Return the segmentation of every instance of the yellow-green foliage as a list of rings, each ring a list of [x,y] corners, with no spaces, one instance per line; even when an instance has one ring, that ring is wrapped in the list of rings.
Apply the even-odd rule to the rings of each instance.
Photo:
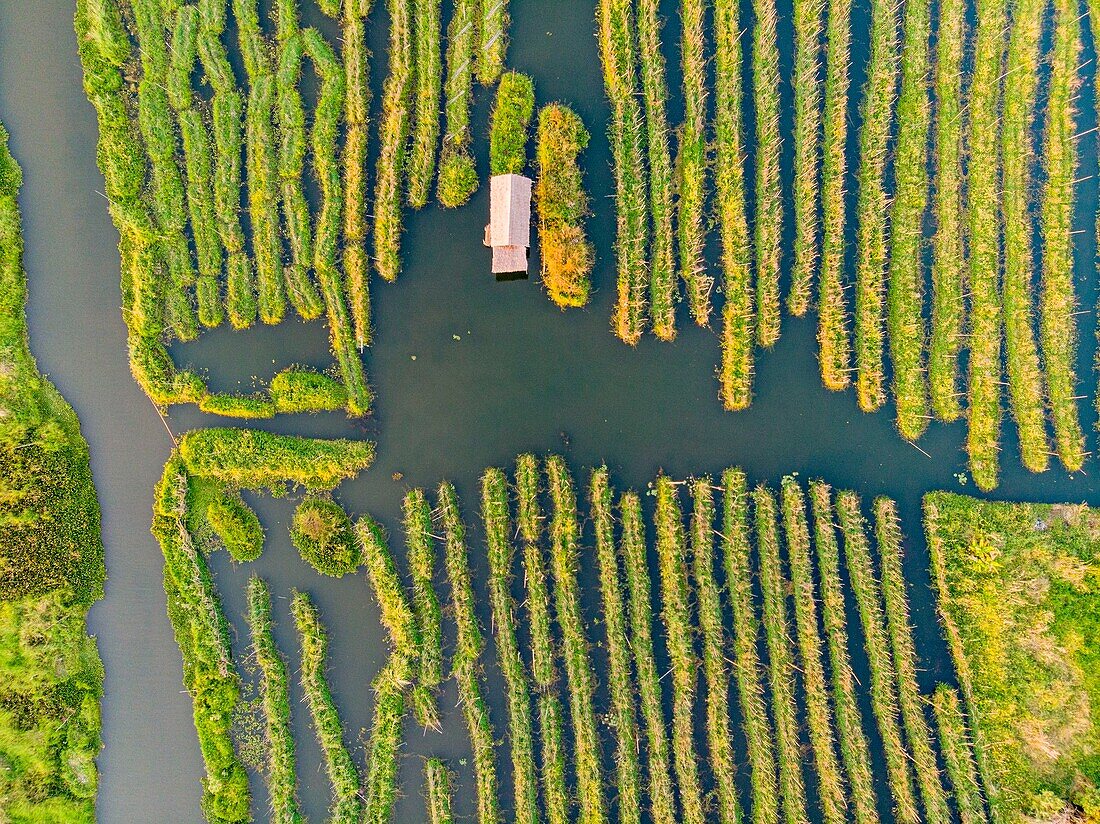
[[[337,410],[346,406],[348,401],[347,392],[340,382],[329,376],[305,367],[292,367],[278,373],[271,381],[268,389],[277,413],[295,413]]]
[[[447,35],[445,97],[445,129],[440,150],[437,195],[440,204],[447,208],[453,208],[464,204],[478,187],[477,171],[471,153],[470,109],[472,104],[474,51],[477,34],[477,15],[479,3],[475,0],[456,0]]]
[[[309,496],[301,501],[295,510],[290,530],[292,541],[302,558],[321,574],[336,577],[354,573],[365,558],[369,561],[373,560],[369,548],[362,545],[362,539],[353,534],[350,518],[339,504],[328,498],[317,496]]]
[[[945,762],[946,774],[951,783],[957,810],[962,824],[984,824],[987,820],[967,725],[961,709],[958,691],[940,683],[933,694],[931,700],[938,728],[940,748]]]
[[[260,673],[260,692],[264,717],[266,742],[266,776],[273,823],[278,824],[302,824],[303,820],[298,807],[294,740],[290,725],[290,710],[287,667],[274,639],[270,595],[266,583],[254,575],[249,579],[247,591],[252,648]]]
[[[6,129],[0,124],[0,677],[0,762],[0,806],[11,821],[94,822],[98,777],[95,761],[101,747],[99,707],[104,672],[93,640],[86,635],[85,615],[89,605],[102,595],[104,570],[98,506],[89,466],[88,452],[75,413],[37,369],[29,348],[25,315],[26,288],[20,218],[16,198],[23,176],[8,150]]]
[[[208,414],[245,419],[259,419],[272,418],[277,409],[269,396],[260,394],[248,395],[241,395],[229,393],[208,393],[202,397],[198,404],[200,411]]]
[[[508,11],[509,0],[493,0],[489,2],[481,0],[481,15],[478,27],[479,39],[476,70],[478,79],[483,85],[490,85],[500,77],[504,65],[508,39],[507,30],[510,19]]]
[[[578,159],[588,144],[589,134],[580,118],[569,107],[559,104],[550,104],[539,112],[537,139],[537,155],[538,177],[535,190],[543,284],[554,303],[563,308],[584,306],[588,301],[594,257],[593,245],[588,241],[584,226],[589,204]]]
[[[388,0],[387,9],[390,15],[389,74],[384,84],[381,117],[379,128],[381,145],[377,166],[374,213],[375,266],[380,276],[387,281],[395,280],[400,270],[400,237],[403,228],[401,210],[401,183],[404,178],[415,67],[412,38],[411,0]]]
[[[264,541],[264,531],[255,513],[241,498],[239,493],[223,490],[209,501],[205,513],[206,517],[214,531],[232,557],[237,561],[244,562],[256,560],[262,554]]]
[[[453,824],[453,818],[451,806],[451,788],[450,775],[443,761],[437,758],[430,758],[425,761],[424,770],[427,793],[427,804],[430,824]]]
[[[239,487],[282,489],[288,484],[300,485],[312,490],[332,489],[343,480],[353,477],[373,462],[374,444],[366,441],[326,440],[273,434],[259,430],[213,428],[189,431],[180,438],[179,451],[188,471],[196,475],[214,478]]]
[[[359,774],[343,739],[343,725],[331,693],[325,671],[327,664],[327,634],[318,610],[306,592],[294,591],[291,604],[291,609],[299,634],[301,649],[300,682],[312,717],[314,729],[323,754],[333,793],[329,820],[335,824],[358,824],[364,806],[359,796]]]
[[[415,0],[413,7],[413,39],[416,65],[415,114],[408,165],[408,204],[418,210],[426,205],[435,171],[440,131],[441,67],[441,0]]]
[[[345,109],[344,116],[346,127],[343,155],[344,220],[343,235],[343,262],[346,296],[354,327],[354,342],[360,349],[370,343],[369,265],[366,244],[366,204],[367,190],[366,171],[369,134],[369,105],[371,96],[365,20],[370,4],[343,2],[342,51],[345,79]]]
[[[780,170],[781,140],[779,130],[780,104],[779,52],[777,38],[777,12],[774,0],[754,0],[755,19],[753,33],[753,97],[755,109],[755,201],[754,240],[757,314],[756,339],[761,346],[770,347],[777,342],[780,332],[780,310],[779,287],[782,231],[784,222]]]
[[[500,77],[496,98],[490,121],[490,175],[513,174],[524,174],[527,164],[527,145],[529,137],[529,127],[534,111],[534,86],[530,76],[510,70]]]
[[[681,56],[685,113],[679,136],[677,222],[679,264],[692,317],[699,326],[708,327],[711,309],[710,296],[714,279],[706,273],[706,262],[703,255],[706,236],[704,219],[707,167],[707,98],[704,21],[707,4],[702,0],[681,0]]]
[[[423,490],[415,489],[407,493],[404,500],[404,527],[409,570],[412,580],[412,607],[415,613],[420,642],[420,651],[415,683],[412,690],[413,710],[420,724],[425,727],[437,727],[439,722],[435,696],[442,678],[442,640],[441,629],[442,617],[440,604],[434,588],[434,578],[436,558],[430,508]]]
[[[924,498],[925,529],[940,612],[965,704],[983,789],[994,821],[1059,820],[1067,815],[1088,822],[1100,815],[1100,731],[1095,712],[1100,691],[1100,566],[1096,538],[1100,531],[1100,513],[1082,505],[1017,504],[988,502],[937,491]]]

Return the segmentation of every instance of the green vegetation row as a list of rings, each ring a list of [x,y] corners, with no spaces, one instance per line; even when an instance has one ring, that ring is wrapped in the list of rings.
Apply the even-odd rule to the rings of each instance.
[[[477,171],[470,150],[471,141],[470,112],[472,103],[475,50],[478,37],[477,18],[479,5],[478,0],[456,0],[447,33],[445,96],[444,110],[445,124],[439,158],[437,197],[442,207],[451,208],[463,205],[478,187]]]
[[[439,758],[430,758],[425,761],[424,770],[427,793],[429,820],[430,824],[453,824],[453,816],[451,808],[451,796],[450,775],[444,763]]]
[[[782,256],[781,245],[784,220],[780,165],[781,144],[780,127],[780,77],[776,6],[774,0],[755,0],[752,51],[753,102],[755,114],[755,199],[754,242],[756,289],[756,342],[767,349],[777,343],[780,333],[780,272]]]
[[[711,312],[710,295],[714,279],[708,275],[704,258],[707,161],[707,111],[708,107],[704,51],[706,3],[702,0],[682,0],[680,12],[681,26],[681,62],[685,113],[678,140],[677,242],[679,257],[679,267],[692,317],[699,326],[708,326]]]
[[[947,776],[954,791],[956,807],[962,824],[979,824],[987,821],[966,721],[962,713],[958,691],[941,684],[932,695],[932,703],[938,731],[940,748],[944,758]]]
[[[8,131],[0,124],[0,410],[0,629],[0,758],[5,766],[0,778],[0,796],[6,817],[28,821],[62,820],[79,824],[94,822],[98,780],[96,760],[101,748],[100,701],[103,691],[103,668],[94,640],[88,635],[85,618],[89,606],[102,596],[105,573],[99,509],[89,463],[89,452],[74,411],[50,382],[39,373],[29,345],[26,317],[27,277],[24,269],[22,224],[17,199],[22,182],[22,171],[8,150]],[[78,22],[89,9],[78,6]]]
[[[434,586],[434,574],[436,559],[430,508],[423,490],[411,490],[404,498],[404,526],[408,565],[412,582],[412,603],[420,639],[420,651],[412,697],[413,710],[420,724],[425,727],[438,727],[438,712],[436,702],[436,694],[442,680],[443,662],[442,639],[442,611]]]
[[[594,249],[587,237],[583,221],[589,212],[589,204],[578,159],[588,144],[590,135],[579,117],[572,109],[560,104],[549,104],[539,111],[536,154],[538,174],[535,191],[543,285],[552,301],[561,308],[584,306],[588,302],[591,272],[594,265]]]
[[[490,175],[512,174],[520,175],[525,173],[527,165],[527,147],[530,123],[534,113],[534,86],[530,76],[514,71],[510,71],[501,76],[490,121]]]
[[[371,342],[369,281],[370,269],[366,244],[367,206],[367,189],[366,172],[369,137],[369,106],[371,97],[366,28],[369,4],[348,2],[343,4],[342,47],[345,81],[345,134],[343,152],[343,185],[345,201],[343,219],[343,262],[346,297],[353,324],[355,345],[361,349]],[[438,135],[438,90],[434,118]],[[437,60],[438,64],[438,40],[436,40]],[[438,71],[435,84],[438,89]]]
[[[415,0],[413,7],[413,44],[415,59],[415,109],[408,163],[408,203],[415,209],[423,208],[429,200],[431,184],[435,174],[437,153],[439,148],[442,75],[441,40],[441,0]]]

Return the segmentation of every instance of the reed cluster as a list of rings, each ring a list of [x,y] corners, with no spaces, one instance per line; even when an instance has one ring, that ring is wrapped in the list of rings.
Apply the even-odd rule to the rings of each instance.
[[[590,510],[594,524],[600,586],[609,660],[609,689],[611,697],[610,723],[616,737],[616,783],[618,799],[618,820],[624,824],[639,824],[642,806],[641,773],[637,719],[635,713],[635,692],[630,662],[631,653],[627,632],[627,616],[615,540],[611,489],[608,470],[605,465],[592,472],[589,488]]]
[[[763,485],[753,491],[753,511],[759,561],[759,573],[763,606],[763,622],[769,661],[769,682],[776,735],[779,784],[784,820],[789,824],[807,821],[804,777],[802,776],[798,726],[795,701],[795,666],[788,626],[786,603],[787,582],[782,572],[777,521],[777,512],[774,494]]]
[[[527,596],[526,604],[531,642],[531,675],[536,690],[541,742],[541,775],[543,806],[548,824],[567,824],[569,818],[570,798],[566,782],[566,761],[564,737],[564,712],[556,690],[555,643],[551,633],[551,601],[548,572],[544,555],[539,544],[542,528],[539,501],[539,473],[537,460],[532,454],[517,457],[515,476],[518,527],[523,543],[523,565]]]
[[[967,23],[964,0],[944,0],[939,8],[933,89],[936,103],[936,119],[934,133],[934,206],[935,229],[932,239],[933,257],[932,266],[931,327],[928,352],[928,375],[932,410],[939,419],[952,422],[962,415],[959,386],[959,355],[963,341],[965,318],[963,291],[964,264],[963,175],[965,109],[963,95],[963,57]]]
[[[613,320],[614,333],[626,343],[633,345],[641,338],[646,304],[646,285],[649,274],[647,256],[648,232],[648,196],[646,172],[643,156],[645,149],[642,108],[638,100],[637,55],[631,0],[601,0],[597,7],[598,38],[605,88],[611,111],[608,130],[611,147],[616,190],[616,241],[617,299]],[[673,328],[668,320],[664,327]]]
[[[852,813],[857,824],[878,824],[879,820],[869,748],[858,703],[855,678],[851,667],[844,596],[840,576],[840,563],[835,521],[830,488],[822,482],[816,481],[809,484],[814,524],[814,540],[819,578],[819,590],[822,618],[828,644],[832,695],[838,741],[850,791]]]
[[[733,411],[747,408],[751,404],[753,373],[753,327],[752,250],[746,208],[745,173],[745,130],[742,115],[743,82],[741,68],[739,4],[731,0],[716,0],[714,8],[715,72],[715,110],[714,123],[716,206],[721,246],[723,307],[721,341],[721,364],[719,368],[719,393],[725,409]]]
[[[199,399],[198,404],[199,410],[207,414],[246,419],[266,419],[274,417],[277,409],[270,396],[260,393],[248,395],[244,395],[229,393],[207,393]]]
[[[822,137],[821,38],[825,0],[797,0],[793,6],[793,16],[795,47],[794,85],[794,213],[795,235],[792,276],[787,301],[788,312],[797,317],[805,315],[809,308],[814,272],[818,257],[818,201],[821,141]]]
[[[537,139],[537,157],[538,175],[535,190],[543,284],[553,302],[562,308],[583,306],[588,302],[591,272],[594,264],[594,250],[586,235],[584,221],[589,212],[589,204],[578,159],[588,144],[589,134],[583,123],[573,110],[561,104],[549,104],[539,112]]]
[[[967,181],[967,231],[969,255],[968,285],[970,293],[971,323],[969,336],[968,421],[967,446],[971,474],[980,489],[988,490],[996,487],[998,472],[998,444],[1001,422],[1001,366],[1002,314],[999,284],[1000,261],[999,224],[1001,154],[998,141],[990,139],[989,130],[1000,124],[1000,91],[1007,10],[1006,0],[978,0],[974,47],[974,70],[970,85]]]
[[[739,469],[727,469],[722,476],[723,502],[722,550],[732,616],[733,652],[732,666],[738,692],[739,706],[746,738],[750,771],[753,821],[759,824],[778,821],[779,814],[776,754],[764,700],[764,670],[758,653],[759,625],[753,605],[753,589],[750,556],[751,550],[748,521],[748,496],[745,474]]]
[[[1004,319],[1005,355],[1009,397],[1019,433],[1021,458],[1025,466],[1033,472],[1043,472],[1048,466],[1049,445],[1046,432],[1042,377],[1033,324],[1033,232],[1030,214],[1031,188],[1031,167],[1034,157],[1032,136],[1045,3],[1023,0],[1014,11],[1008,46],[1004,79],[1002,129],[1001,135],[1003,166],[1002,205],[1004,226],[1002,296]]]
[[[472,104],[474,53],[477,29],[478,0],[455,0],[453,12],[447,34],[445,97],[445,128],[440,151],[437,190],[437,196],[442,207],[451,208],[463,205],[478,187],[477,171],[471,153],[470,109]]]
[[[437,728],[439,724],[436,694],[442,679],[442,612],[434,586],[434,575],[436,559],[430,508],[423,490],[413,489],[406,494],[403,505],[403,517],[408,564],[412,581],[412,605],[420,638],[419,658],[416,668],[416,679],[412,691],[413,712],[421,726]]]
[[[705,72],[706,63],[704,55],[705,31],[704,21],[706,3],[702,0],[681,0],[681,60],[685,113],[678,140],[678,180],[677,223],[679,266],[692,317],[699,326],[708,327],[711,310],[710,294],[713,287],[713,278],[707,274],[704,256],[707,170],[707,115],[708,99]]]
[[[401,267],[400,238],[402,230],[402,208],[401,185],[404,179],[407,155],[411,105],[416,66],[412,33],[412,5],[410,0],[388,0],[387,7],[390,15],[389,74],[384,85],[379,130],[381,147],[377,165],[375,196],[373,205],[374,217],[375,267],[381,277],[388,281],[396,280]]]
[[[527,166],[527,146],[529,138],[529,126],[534,113],[535,96],[533,82],[529,76],[515,71],[510,71],[501,76],[490,121],[490,175],[523,174]]]
[[[369,138],[369,107],[371,96],[366,27],[369,3],[343,2],[342,49],[345,83],[345,135],[342,159],[344,196],[343,233],[343,262],[346,297],[353,324],[355,345],[360,349],[371,341],[369,279],[370,267],[366,245],[367,219],[366,208],[367,188],[366,172]],[[433,119],[438,137],[438,70],[436,76],[436,111]]]
[[[453,824],[450,775],[443,761],[437,758],[430,758],[425,761],[424,768],[424,778],[427,791],[427,805],[430,824]]]
[[[1046,167],[1046,183],[1041,210],[1043,269],[1041,292],[1040,330],[1056,449],[1062,464],[1070,472],[1080,471],[1084,462],[1084,438],[1081,428],[1076,392],[1077,333],[1075,320],[1077,304],[1074,286],[1073,237],[1074,187],[1076,171],[1076,135],[1074,101],[1079,80],[1077,72],[1080,49],[1080,18],[1077,8],[1064,0],[1055,3],[1054,43],[1043,156]]]
[[[715,506],[711,478],[703,477],[692,482],[691,555],[701,641],[703,670],[706,686],[706,727],[710,765],[713,775],[720,824],[735,824],[741,820],[742,813],[737,794],[736,771],[729,714],[729,674],[726,664],[726,642],[721,603],[721,591],[715,576],[714,535]]]
[[[778,341],[780,330],[780,308],[779,285],[782,254],[781,246],[784,220],[780,160],[781,148],[780,125],[780,79],[776,5],[774,0],[754,0],[754,21],[752,59],[753,71],[753,99],[755,114],[755,200],[754,239],[756,290],[756,340],[759,345],[770,348]]]
[[[456,491],[448,482],[439,487],[438,503],[445,534],[445,563],[452,593],[452,610],[458,630],[456,647],[452,659],[452,672],[457,682],[461,704],[472,746],[477,793],[477,805],[480,824],[496,824],[502,820],[498,793],[493,730],[484,696],[480,659],[484,644],[481,629],[476,616],[465,534],[465,526],[460,515]]]
[[[253,654],[260,672],[260,692],[262,703],[267,754],[265,774],[273,821],[277,824],[299,824],[302,818],[298,805],[295,769],[295,747],[290,725],[290,706],[287,667],[274,639],[269,588],[261,578],[252,575],[247,584],[248,614]]]
[[[883,309],[885,268],[887,260],[887,219],[889,210],[885,182],[886,165],[898,76],[899,49],[897,4],[890,0],[874,0],[871,11],[870,54],[861,110],[861,129],[859,137],[859,150],[855,319],[857,378],[857,397],[860,408],[866,412],[877,410],[885,401],[883,366]]]
[[[367,747],[367,769],[363,787],[364,800],[362,821],[366,824],[388,824],[392,819],[392,811],[398,795],[397,775],[399,750],[402,740],[402,723],[405,713],[406,684],[402,682],[399,672],[408,664],[398,655],[391,658],[373,682],[375,697],[374,717]]]
[[[818,627],[817,603],[815,599],[809,528],[804,493],[796,480],[789,476],[782,480],[782,513],[793,597],[797,645],[809,733],[818,783],[818,795],[824,822],[841,822],[847,820],[847,799],[844,777],[836,751],[836,740],[824,663],[824,646]]]
[[[231,556],[239,562],[255,561],[262,554],[264,542],[264,531],[256,514],[242,499],[238,493],[224,490],[209,500],[205,514],[211,526]]]
[[[851,36],[851,0],[829,0],[826,33],[826,58],[822,147],[821,203],[821,257],[819,267],[818,306],[818,337],[820,370],[823,384],[829,390],[837,391],[849,387],[851,347],[844,279],[846,210],[845,181],[847,175],[848,103]]]
[[[951,784],[956,808],[962,824],[985,824],[987,818],[982,798],[970,740],[962,712],[958,692],[941,683],[933,693],[931,700],[937,725],[940,750],[943,755],[947,776]]]
[[[511,753],[514,800],[513,820],[520,824],[534,824],[539,820],[538,787],[535,770],[530,688],[516,633],[515,606],[511,591],[514,548],[510,536],[510,518],[507,479],[501,470],[492,467],[482,476],[482,518],[485,530],[489,568],[489,589],[498,664],[504,674],[509,712],[509,740]]]
[[[337,578],[356,572],[364,559],[363,543],[361,537],[354,532],[351,520],[341,505],[332,499],[318,495],[310,495],[303,499],[296,508],[291,523],[290,533],[292,542],[302,558],[320,574]]]
[[[415,113],[408,162],[408,204],[415,209],[423,208],[428,202],[431,184],[435,174],[436,158],[439,145],[442,74],[441,45],[441,0],[415,0],[413,7],[413,46],[415,53]]]
[[[927,334],[924,318],[924,219],[928,203],[928,149],[931,120],[931,103],[929,97],[931,6],[930,0],[912,0],[906,4],[904,18],[904,41],[901,56],[901,82],[897,108],[897,139],[894,155],[894,197],[891,205],[887,297],[887,319],[897,427],[903,437],[911,441],[920,437],[927,427],[929,411],[924,359]]]
[[[291,367],[276,374],[268,386],[275,413],[296,413],[326,411],[332,411],[346,407],[348,403],[348,394],[344,385],[330,376],[305,367]]]
[[[705,820],[694,741],[693,710],[699,670],[694,648],[694,633],[691,621],[687,550],[678,492],[671,479],[661,474],[656,481],[656,510],[654,516],[662,609],[661,614],[666,632],[666,644],[671,664],[672,698],[672,746],[683,821],[701,824]]]
[[[577,576],[579,563],[576,495],[568,469],[560,456],[549,456],[545,465],[552,511],[550,525],[550,567],[553,575],[555,612],[562,637],[562,645],[569,692],[569,702],[574,740],[574,766],[577,784],[578,803],[582,820],[597,824],[607,819],[600,764],[600,746],[594,707],[596,683],[590,656],[579,595]]]
[[[652,231],[649,265],[651,315],[655,335],[661,340],[671,340],[675,335],[675,307],[677,295],[673,232],[673,171],[669,143],[669,131],[666,108],[668,93],[665,62],[661,48],[661,33],[657,0],[640,0],[637,4],[636,27],[637,58],[640,69],[641,88],[645,114],[645,143],[647,154],[649,181],[649,206]],[[637,315],[635,329],[637,336],[641,334],[642,315],[645,310],[645,279],[638,273],[631,282],[629,307],[625,305],[623,287],[620,280],[619,313],[631,312]],[[620,331],[620,336],[629,343],[634,342]],[[618,36],[630,36],[626,31]]]
[[[479,82],[485,85],[490,85],[499,79],[504,66],[507,47],[507,31],[510,18],[508,12],[509,0],[481,0],[481,16],[478,27],[479,40],[476,71]]]
[[[327,653],[327,635],[318,611],[307,594],[297,590],[293,593],[291,607],[301,644],[301,658],[300,677],[333,791],[333,798],[329,813],[331,820],[340,824],[358,822],[364,809],[359,794],[359,776],[343,738],[343,726],[325,674]]]
[[[875,574],[865,524],[857,495],[843,491],[837,496],[836,507],[844,537],[844,552],[851,586],[858,608],[871,675],[871,702],[882,744],[895,815],[898,821],[915,822],[920,820],[912,783],[912,768],[903,742],[899,716],[896,669],[893,662],[882,603],[882,596]]]

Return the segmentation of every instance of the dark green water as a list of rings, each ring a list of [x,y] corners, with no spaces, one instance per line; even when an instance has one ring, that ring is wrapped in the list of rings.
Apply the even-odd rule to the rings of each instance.
[[[352,424],[339,415],[285,418],[262,425],[276,431],[371,438],[379,443],[375,467],[339,491],[351,512],[371,512],[396,533],[402,495],[409,486],[455,480],[472,526],[480,471],[487,465],[510,465],[518,451],[562,451],[580,479],[592,465],[606,461],[619,488],[644,487],[661,469],[678,478],[740,464],[754,481],[777,482],[785,472],[826,479],[836,486],[897,498],[909,537],[907,567],[925,688],[950,674],[933,613],[919,520],[920,495],[934,487],[974,492],[955,478],[965,470],[964,426],[933,424],[916,449],[896,436],[890,409],[868,417],[857,410],[853,393],[828,394],[818,381],[814,320],[785,320],[779,346],[758,358],[755,403],[746,413],[723,414],[716,396],[717,342],[713,334],[687,326],[686,307],[680,312],[681,333],[673,345],[647,338],[633,351],[612,337],[608,324],[614,295],[612,184],[591,2],[514,0],[510,65],[533,74],[540,102],[562,99],[575,107],[594,134],[585,162],[595,212],[589,227],[599,253],[591,307],[563,314],[546,300],[536,280],[497,284],[488,273],[488,252],[480,245],[488,198],[482,190],[466,208],[446,214],[432,208],[408,218],[402,279],[374,289],[376,344],[364,357],[378,399],[374,416]],[[103,822],[198,821],[201,766],[188,696],[181,692],[180,660],[164,610],[160,551],[148,532],[152,490],[171,447],[170,434],[128,374],[118,286],[117,236],[110,224],[95,161],[95,120],[81,90],[69,2],[0,0],[0,115],[12,134],[12,148],[25,170],[24,208],[32,343],[40,364],[81,414],[102,505],[109,580],[106,599],[90,613],[107,671],[99,813]],[[366,580],[323,581],[298,559],[286,535],[293,502],[258,499],[270,540],[264,558],[246,568],[215,558],[218,583],[233,624],[237,652],[245,648],[243,581],[255,570],[273,585],[279,645],[295,660],[297,644],[285,598],[296,585],[312,592],[331,631],[331,680],[357,759],[359,730],[370,725],[370,682],[386,654]],[[289,363],[329,364],[324,326],[292,323],[237,334],[222,329],[176,351],[179,359],[206,368],[215,388],[247,387]],[[461,776],[455,810],[464,817],[474,810],[466,738],[452,684],[442,696],[446,734],[426,736],[409,724],[397,821],[422,821],[420,754],[449,757]],[[1055,469],[1038,477],[1021,470],[1011,421],[1006,417],[1000,498],[1100,503],[1096,482]],[[1078,219],[1079,296],[1084,307],[1096,305],[1092,221],[1096,206],[1096,139],[1082,137]],[[322,820],[330,791],[296,682],[292,687],[302,801],[312,820]],[[1080,394],[1093,394],[1094,319],[1081,316]],[[167,420],[173,432],[224,422],[179,408]],[[867,9],[861,4],[856,16],[854,85],[861,80]],[[489,667],[497,738],[507,726],[499,679]],[[488,94],[480,92],[474,120],[483,170]],[[485,603],[481,535],[469,534],[480,603]],[[384,56],[384,15],[375,10],[371,49]],[[1080,97],[1082,132],[1095,122],[1088,83]],[[1096,450],[1092,404],[1081,404],[1092,450]],[[254,783],[257,818],[264,818],[266,799],[259,781]],[[585,553],[582,581],[592,581],[593,564]],[[676,42],[677,24],[670,18],[666,40]],[[498,760],[507,796],[507,756]],[[588,618],[598,618],[598,603],[588,600]],[[866,684],[865,663],[856,661],[857,676]],[[372,66],[376,88],[383,67]],[[789,140],[783,166],[789,179]]]

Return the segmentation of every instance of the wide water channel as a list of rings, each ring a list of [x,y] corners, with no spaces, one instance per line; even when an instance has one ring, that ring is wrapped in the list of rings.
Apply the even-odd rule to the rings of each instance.
[[[545,299],[537,280],[495,283],[480,239],[487,212],[486,186],[466,208],[447,214],[434,207],[407,217],[403,274],[397,284],[374,286],[376,344],[364,355],[377,402],[372,418],[351,423],[341,415],[284,418],[263,425],[279,432],[376,439],[375,466],[337,493],[350,512],[373,512],[396,539],[401,497],[409,486],[455,481],[473,527],[479,474],[486,465],[510,466],[519,451],[561,451],[582,482],[588,467],[607,462],[617,488],[643,488],[661,469],[678,478],[740,464],[754,481],[776,482],[790,471],[872,495],[896,497],[904,519],[913,616],[924,665],[924,688],[951,674],[932,608],[920,522],[920,496],[932,488],[976,492],[958,478],[965,471],[964,426],[933,424],[916,449],[895,434],[891,408],[870,416],[857,411],[854,393],[829,394],[819,383],[814,319],[785,320],[780,344],[758,358],[755,402],[748,412],[727,415],[719,407],[713,370],[719,354],[715,335],[690,326],[681,305],[679,338],[671,345],[647,338],[634,350],[614,339],[608,325],[614,294],[612,182],[591,2],[514,0],[509,65],[534,75],[539,102],[561,100],[574,105],[594,135],[584,161],[595,214],[588,226],[598,251],[593,303],[583,311],[560,312]],[[90,615],[107,671],[99,815],[103,822],[189,822],[199,820],[201,763],[176,645],[166,616],[160,550],[149,533],[152,490],[172,446],[171,432],[226,422],[177,408],[164,423],[129,375],[120,310],[117,235],[109,221],[95,160],[96,122],[81,90],[70,3],[60,0],[0,0],[0,115],[12,134],[12,150],[26,171],[23,196],[32,344],[41,365],[76,408],[88,438],[102,510],[108,572],[107,596]],[[297,558],[286,531],[294,501],[254,498],[270,535],[264,557],[246,568],[215,558],[218,583],[234,628],[238,659],[247,647],[243,584],[252,571],[269,579],[276,599],[277,639],[296,672],[297,643],[288,612],[288,592],[295,586],[311,591],[331,632],[331,681],[352,750],[361,759],[360,731],[370,725],[371,680],[385,657],[384,640],[364,577],[324,581]],[[215,388],[245,388],[290,363],[329,365],[325,328],[291,321],[274,329],[210,333],[175,354],[207,370]],[[455,810],[463,818],[474,813],[468,746],[452,683],[442,697],[445,733],[425,735],[409,721],[397,821],[423,821],[419,755],[442,754],[460,773]],[[1034,477],[1020,467],[1012,423],[1007,415],[998,498],[1100,503],[1096,482],[1059,469]],[[1094,306],[1095,133],[1080,140],[1078,268],[1082,306]],[[310,819],[322,820],[330,792],[296,679],[292,691],[301,798]],[[1094,317],[1081,316],[1080,394],[1093,395]],[[375,8],[371,33],[375,89],[385,69],[385,12]],[[857,2],[853,90],[861,88],[868,9]],[[671,88],[678,84],[675,4],[665,4]],[[472,528],[469,541],[480,603],[485,604],[482,535]],[[489,667],[493,718],[499,739],[507,726],[501,683]],[[488,94],[479,89],[474,121],[483,172]],[[1091,67],[1080,100],[1081,124],[1093,124]],[[780,3],[785,70],[790,64],[789,3]],[[266,818],[267,802],[260,780],[253,780],[256,817]],[[1091,450],[1096,451],[1093,407],[1081,403]],[[784,88],[784,134],[790,135],[790,85]],[[504,795],[510,785],[504,751],[498,759]],[[594,561],[584,553],[582,581],[591,581]],[[678,96],[674,92],[669,121],[678,122]],[[587,618],[596,620],[599,604],[589,599]],[[866,684],[865,662],[856,660],[857,676]],[[789,180],[790,140],[782,161]]]

